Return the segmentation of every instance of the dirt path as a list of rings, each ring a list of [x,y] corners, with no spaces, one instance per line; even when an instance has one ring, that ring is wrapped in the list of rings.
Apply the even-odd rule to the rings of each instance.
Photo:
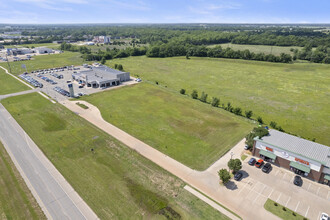
[[[105,121],[102,117],[98,108],[87,102],[83,101],[67,101],[61,102],[65,107],[78,114],[99,128],[117,139],[129,147],[135,150],[145,157],[184,181],[210,198],[228,208],[239,215],[244,219],[250,219],[252,220],[260,218],[261,216],[265,219],[278,219],[278,218],[264,209],[262,205],[255,204],[250,206],[241,206],[241,204],[247,204],[243,197],[234,196],[231,190],[226,187],[219,185],[219,179],[217,172],[220,168],[227,167],[226,163],[231,156],[231,152],[234,152],[233,157],[240,158],[240,152],[244,144],[244,140],[240,141],[235,147],[206,170],[201,172],[194,170],[171,158],[118,128]],[[84,109],[75,104],[79,102],[89,107],[88,109]],[[237,217],[224,212],[232,219],[236,219]]]

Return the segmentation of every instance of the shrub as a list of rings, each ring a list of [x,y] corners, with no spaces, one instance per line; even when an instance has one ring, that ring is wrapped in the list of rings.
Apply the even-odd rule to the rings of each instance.
[[[191,96],[193,99],[197,99],[198,98],[198,94],[197,90],[193,90],[192,94],[191,92]]]
[[[213,97],[212,100],[211,105],[214,107],[218,107],[220,103],[220,99]]]
[[[258,116],[257,121],[261,124],[263,124],[263,120],[262,117]]]
[[[253,114],[253,113],[250,109],[249,111],[245,111],[245,115],[247,118],[251,118]]]
[[[278,206],[279,205],[275,202],[274,201],[274,206]]]
[[[242,109],[239,107],[237,107],[233,109],[233,113],[237,115],[242,115]]]
[[[296,213],[294,212],[291,214],[294,216],[296,216]]]
[[[158,81],[155,81],[155,84],[158,85],[159,84]]]
[[[116,69],[118,69],[118,64],[115,64],[114,67]]]
[[[274,130],[277,126],[277,123],[273,121],[270,122],[270,127],[274,128]]]
[[[284,211],[286,211],[286,208],[284,207],[281,209]]]
[[[185,89],[181,89],[180,92],[180,94],[184,95],[186,91]]]
[[[118,66],[118,70],[122,71],[123,69],[123,67],[120,63]]]
[[[207,102],[207,100],[208,94],[207,94],[203,92],[202,92],[201,96],[200,101],[205,102],[203,103]]]

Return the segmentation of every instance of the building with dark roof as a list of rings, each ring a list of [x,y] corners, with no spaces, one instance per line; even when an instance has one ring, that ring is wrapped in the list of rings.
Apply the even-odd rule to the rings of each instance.
[[[325,184],[330,185],[330,147],[288,134],[275,130],[270,130],[269,135],[265,136],[260,139],[257,136],[254,140],[254,144],[252,152],[254,156],[257,156],[282,167],[289,169],[296,173],[311,179]]]
[[[123,72],[104,66],[100,66],[98,67],[90,67],[90,69],[82,71],[75,73],[72,74],[72,78],[80,83],[83,83],[87,85],[87,87],[100,88],[105,88],[118,85],[122,82],[129,81],[130,79],[130,73],[128,72]]]

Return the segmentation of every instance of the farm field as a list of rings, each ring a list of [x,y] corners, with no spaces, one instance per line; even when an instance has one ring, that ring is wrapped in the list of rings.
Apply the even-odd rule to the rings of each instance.
[[[59,104],[53,104],[36,93],[7,98],[1,102],[35,142],[73,187],[101,219],[166,219],[165,215],[172,219],[178,218],[185,219],[229,219],[222,214],[187,192],[184,188],[185,183],[175,177],[113,138]]]
[[[7,74],[6,74],[4,70],[0,68],[0,81],[1,85],[0,90],[0,95],[8,94],[22,91],[29,90],[30,88],[22,83],[15,79],[11,76]]]
[[[290,51],[291,48],[301,50],[302,48],[303,47],[293,46],[279,46],[259,45],[244,45],[228,43],[226,43],[222,44],[211,45],[208,47],[214,47],[218,45],[219,45],[223,48],[231,47],[233,50],[243,50],[247,49],[255,53],[263,53],[268,54],[279,55],[282,53],[290,54],[293,55],[293,52]]]
[[[5,149],[0,141],[0,199],[0,213],[1,219],[46,219],[41,209],[26,185]]]
[[[243,118],[235,116],[223,110],[179,94],[171,92],[159,86],[153,85],[146,83],[136,85],[108,91],[83,97],[83,99],[93,104],[99,108],[104,119],[155,148],[186,165],[194,169],[203,170],[208,167],[241,140],[244,136],[250,132],[255,124]]]
[[[33,60],[25,61],[10,62],[12,73],[16,75],[22,74],[26,70],[21,67],[22,64],[25,64],[27,69],[29,72],[34,70],[41,69],[57,67],[60,67],[70,65],[81,65],[83,64],[83,60],[80,53],[68,52],[66,50],[66,52],[59,54],[43,55],[35,56],[34,55]],[[8,69],[8,67],[7,63],[0,63],[0,65]]]
[[[310,139],[316,138],[316,142],[330,146],[330,125],[329,114],[330,104],[329,100],[330,88],[330,69],[328,65],[321,64],[307,63],[284,64],[255,61],[209,58],[202,58],[192,57],[188,60],[184,57],[162,58],[149,58],[142,56],[140,57],[132,57],[108,61],[106,65],[113,66],[115,63],[123,65],[125,71],[129,71],[133,75],[141,77],[145,81],[157,82],[161,85],[166,86],[170,89],[178,92],[182,88],[187,89],[187,94],[191,94],[193,89],[197,89],[200,95],[202,91],[208,93],[208,97],[219,97],[221,104],[226,105],[228,101],[235,107],[240,107],[244,110],[252,110],[254,114],[253,118],[262,117],[265,123],[269,124],[273,120],[286,131]]]

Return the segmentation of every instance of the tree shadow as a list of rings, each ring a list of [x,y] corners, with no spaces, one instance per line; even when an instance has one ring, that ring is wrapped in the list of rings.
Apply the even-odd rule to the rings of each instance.
[[[234,191],[234,190],[238,189],[238,188],[235,182],[230,180],[228,181],[230,182],[226,183],[225,187],[226,185],[226,188]]]

